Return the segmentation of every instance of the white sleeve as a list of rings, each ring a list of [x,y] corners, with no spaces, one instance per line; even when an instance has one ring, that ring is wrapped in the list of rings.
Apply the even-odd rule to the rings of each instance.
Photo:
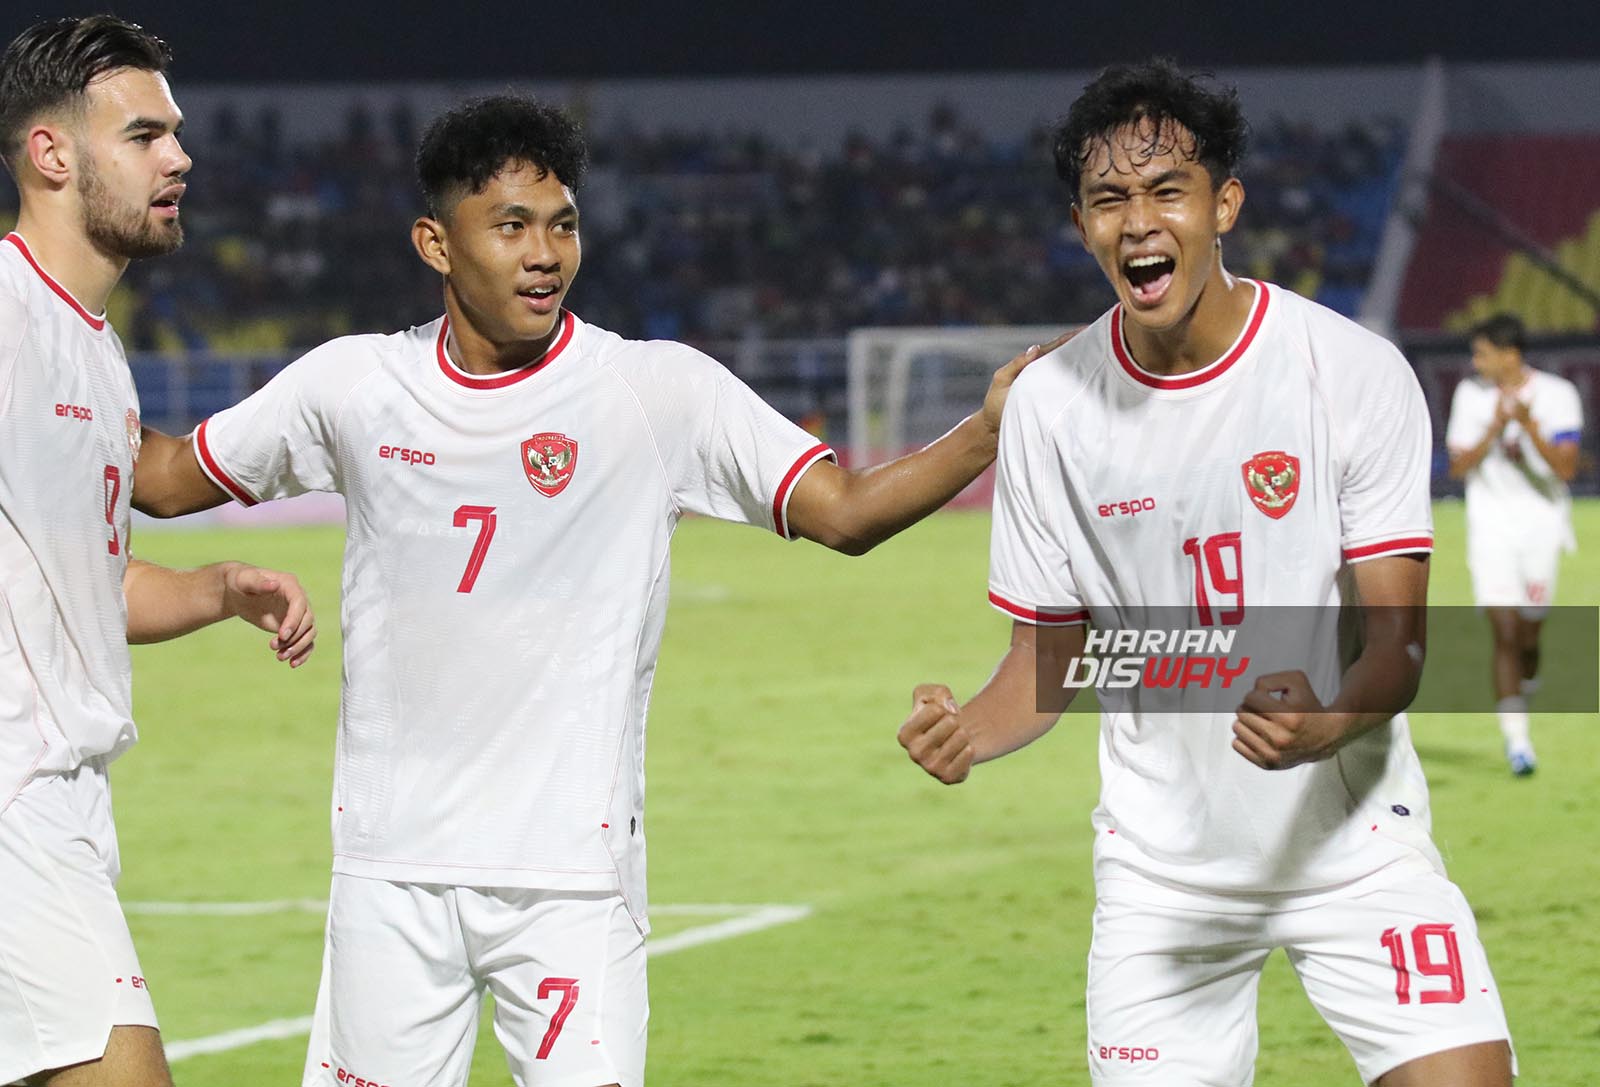
[[[1484,436],[1486,420],[1479,420],[1478,412],[1474,410],[1472,380],[1468,378],[1457,383],[1453,392],[1450,411],[1447,423],[1445,441],[1448,449],[1454,451],[1465,451],[1474,448]]]
[[[1072,577],[1066,543],[1047,517],[1054,502],[1064,509],[1067,499],[1058,487],[1045,489],[1045,469],[1050,449],[1034,415],[1013,391],[1003,414],[998,452],[991,533],[989,599],[992,605],[1014,619],[1038,625],[1060,626],[1088,622],[1089,615]]]
[[[784,417],[718,362],[684,345],[653,343],[647,371],[638,374],[638,390],[664,461],[675,503],[681,510],[771,529],[788,540],[793,538],[787,522],[787,505],[796,482],[817,460],[837,458],[829,446]]]
[[[1349,387],[1344,398],[1345,418],[1339,421],[1339,430],[1350,437],[1344,444],[1344,462],[1339,494],[1343,558],[1350,563],[1388,555],[1433,551],[1430,482],[1432,440],[1430,419],[1421,389],[1405,358],[1391,348],[1385,358],[1375,360]]]
[[[1547,418],[1540,418],[1538,421],[1548,441],[1554,443],[1580,441],[1583,423],[1581,399],[1575,386],[1563,380],[1556,388],[1556,394],[1552,396]]]
[[[202,422],[195,432],[195,449],[202,468],[213,481],[243,505],[315,491],[338,491],[335,424],[338,408],[353,385],[375,367],[378,360],[370,348],[359,347],[357,338],[345,338],[320,346],[289,365],[252,396]]]

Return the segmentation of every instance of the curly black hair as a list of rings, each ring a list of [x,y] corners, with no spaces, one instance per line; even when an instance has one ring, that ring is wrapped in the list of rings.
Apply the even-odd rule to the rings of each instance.
[[[1234,88],[1223,85],[1210,86],[1199,76],[1186,75],[1169,58],[1153,58],[1142,63],[1107,67],[1088,85],[1056,129],[1053,142],[1056,170],[1075,204],[1079,200],[1082,171],[1098,147],[1107,145],[1116,131],[1148,122],[1148,144],[1144,152],[1151,158],[1176,150],[1205,166],[1216,188],[1234,174],[1246,148],[1248,129]],[[1192,151],[1183,136],[1174,126],[1181,126],[1194,140]]]
[[[576,192],[587,166],[588,152],[579,124],[563,111],[522,96],[504,94],[470,99],[435,119],[424,132],[415,159],[417,177],[429,215],[437,218],[465,194],[481,192],[493,177],[509,164],[529,163],[544,174],[553,174],[564,185]]]
[[[0,58],[0,155],[15,174],[15,164],[22,150],[24,128],[41,114],[66,107],[81,111],[88,85],[100,76],[125,67],[164,73],[173,56],[165,42],[133,23],[105,14],[78,18],[57,18],[36,23],[13,38]]]

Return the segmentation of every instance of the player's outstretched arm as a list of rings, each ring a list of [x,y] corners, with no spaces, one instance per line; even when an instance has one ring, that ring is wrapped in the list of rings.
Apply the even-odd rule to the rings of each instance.
[[[1339,693],[1328,706],[1321,705],[1303,672],[1278,672],[1260,677],[1237,711],[1232,747],[1242,756],[1264,769],[1282,769],[1329,757],[1350,740],[1391,719],[1411,704],[1420,683],[1426,646],[1425,610],[1429,564],[1425,553],[1372,559],[1353,566],[1363,622],[1363,649],[1344,675]]]
[[[842,469],[828,461],[820,461],[803,474],[794,488],[788,504],[788,522],[794,533],[846,554],[860,555],[946,504],[995,460],[1002,410],[1012,384],[1025,366],[1069,340],[1076,331],[1065,333],[1048,344],[1032,346],[996,371],[981,410],[967,417],[947,434],[915,453],[878,465],[857,469]]]
[[[132,645],[173,639],[224,619],[235,616],[273,634],[269,647],[293,668],[302,665],[313,650],[316,633],[315,618],[304,589],[293,575],[236,562],[223,562],[191,570],[176,570],[135,559],[130,561],[123,583],[128,607],[128,640]]]
[[[991,678],[965,706],[958,705],[948,687],[936,684],[918,685],[913,694],[913,710],[898,732],[898,740],[918,766],[948,785],[964,781],[973,765],[996,758],[1023,747],[1051,729],[1076,692],[1062,684],[1070,662],[1082,654],[1086,639],[1085,626],[1043,627],[1014,622],[1011,645]]]
[[[230,496],[210,479],[201,468],[193,446],[192,436],[174,437],[146,427],[142,429],[140,454],[136,462],[131,502],[134,508],[150,516],[168,518],[218,506],[228,501]]]

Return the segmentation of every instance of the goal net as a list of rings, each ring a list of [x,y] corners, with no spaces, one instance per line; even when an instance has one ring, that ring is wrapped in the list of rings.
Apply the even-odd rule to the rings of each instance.
[[[1045,343],[1064,332],[1065,326],[1034,325],[963,328],[931,327],[876,327],[853,330],[847,340],[849,438],[848,455],[850,465],[868,465],[908,453],[938,438],[966,416],[980,408],[994,370],[1032,345]],[[992,468],[965,490],[951,506],[987,506],[992,494]]]

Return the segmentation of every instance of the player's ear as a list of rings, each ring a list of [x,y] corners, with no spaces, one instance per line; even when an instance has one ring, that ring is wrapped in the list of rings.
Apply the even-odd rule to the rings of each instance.
[[[1216,197],[1217,231],[1219,235],[1227,233],[1233,228],[1244,200],[1244,187],[1237,177],[1230,177],[1219,187]]]
[[[425,264],[442,275],[449,275],[451,271],[445,227],[439,220],[424,216],[418,218],[413,224],[411,235],[414,247]]]
[[[1070,210],[1071,219],[1083,247],[1088,252],[1089,246],[1080,208],[1076,201],[1072,203]]]
[[[24,146],[24,156],[33,169],[52,187],[64,187],[70,181],[76,148],[73,140],[64,127],[56,125],[40,124],[31,127],[26,134]]]

